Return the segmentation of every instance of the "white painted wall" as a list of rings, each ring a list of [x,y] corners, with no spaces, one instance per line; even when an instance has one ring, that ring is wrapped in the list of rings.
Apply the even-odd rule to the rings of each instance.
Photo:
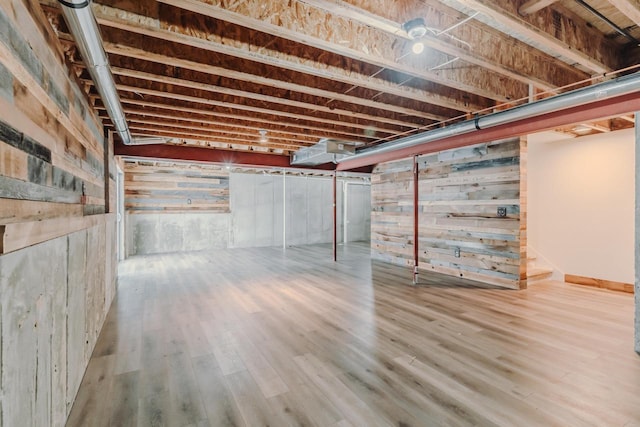
[[[328,177],[315,177],[286,175],[284,186],[282,175],[242,173],[233,172],[230,176],[230,196],[231,226],[228,247],[245,247],[282,246],[284,237],[288,246],[331,242],[333,238],[332,179]],[[370,240],[370,185],[350,184],[348,207],[348,241]],[[344,233],[343,188],[344,179],[338,178],[337,195],[338,242],[342,242]]]
[[[545,132],[529,136],[528,167],[528,241],[530,247],[547,259],[564,273],[629,283],[634,283],[634,228],[635,164],[634,129],[628,129],[604,134],[574,138],[554,132]]]

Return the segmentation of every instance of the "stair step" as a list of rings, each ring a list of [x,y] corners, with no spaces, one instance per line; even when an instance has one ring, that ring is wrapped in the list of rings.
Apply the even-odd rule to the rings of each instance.
[[[530,280],[539,280],[544,279],[549,277],[553,274],[553,270],[544,268],[532,268],[527,270],[527,279]]]

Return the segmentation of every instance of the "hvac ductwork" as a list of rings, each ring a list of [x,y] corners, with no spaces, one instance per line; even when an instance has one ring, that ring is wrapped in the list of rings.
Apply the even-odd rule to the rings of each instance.
[[[124,144],[128,145],[133,143],[124,115],[108,60],[105,52],[97,23],[90,6],[90,0],[59,0],[69,29],[74,37],[78,48],[105,106],[107,112]]]
[[[561,110],[640,91],[640,72],[631,75],[622,77],[531,103],[526,104],[507,110],[490,114],[449,126],[432,130],[385,143],[360,151],[356,154],[347,158],[338,160],[338,163],[357,160],[377,155],[432,142],[446,138],[457,136],[501,125],[509,124],[521,120],[542,115]]]

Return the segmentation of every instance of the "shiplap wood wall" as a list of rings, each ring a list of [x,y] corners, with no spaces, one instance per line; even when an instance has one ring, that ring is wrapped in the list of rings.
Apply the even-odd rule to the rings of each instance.
[[[63,50],[37,2],[0,1],[0,324],[0,426],[62,426],[65,422],[115,291],[115,215],[107,213],[110,200],[115,196],[114,165],[112,146],[106,144],[101,123],[91,109],[74,76],[70,76],[64,61]]]
[[[526,287],[526,219],[521,200],[525,188],[521,183],[525,168],[520,166],[526,152],[526,140],[512,139],[419,156],[417,160],[419,171],[419,243],[419,271],[429,270],[512,288]],[[413,267],[413,158],[379,165],[375,168],[372,178],[372,252],[375,258]],[[498,207],[506,207],[507,217],[498,217]],[[460,257],[454,256],[459,248]]]
[[[371,237],[372,253],[377,259],[401,265],[413,266],[414,238],[413,225],[414,221],[413,200],[413,158],[376,165],[371,177],[371,201],[372,205],[371,222]]]
[[[218,165],[175,164],[157,162],[136,161],[138,162],[125,162],[124,168],[125,178],[125,209],[130,213],[142,212],[147,213],[173,213],[198,211],[203,212],[216,212],[225,213],[229,212],[229,172],[224,166]]]

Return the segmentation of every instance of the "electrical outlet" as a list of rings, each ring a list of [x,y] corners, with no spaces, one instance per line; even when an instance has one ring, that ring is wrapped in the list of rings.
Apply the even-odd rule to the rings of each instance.
[[[507,216],[507,208],[505,207],[498,207],[497,210],[497,216],[503,218]]]
[[[456,247],[455,249],[454,247],[454,256],[457,258],[461,257],[460,256],[460,248]]]

